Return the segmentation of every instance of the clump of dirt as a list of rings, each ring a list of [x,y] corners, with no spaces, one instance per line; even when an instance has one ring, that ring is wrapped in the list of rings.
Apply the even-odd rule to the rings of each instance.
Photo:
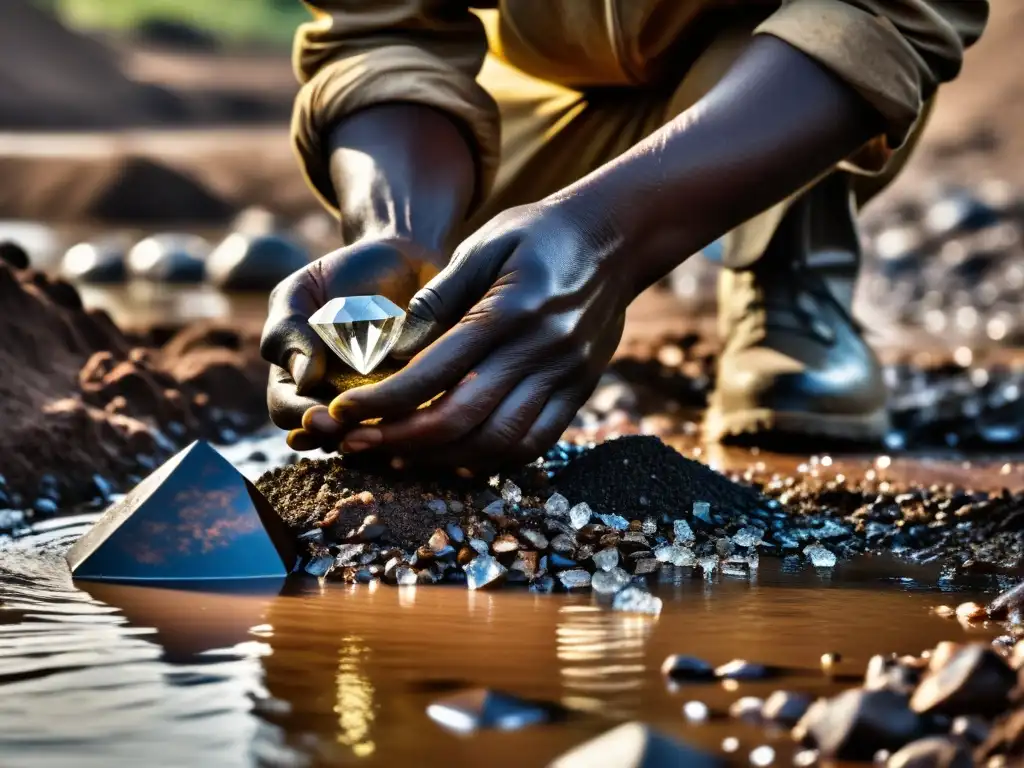
[[[556,480],[556,489],[568,498],[585,500],[596,509],[622,515],[650,515],[673,518],[689,512],[694,502],[705,501],[726,513],[749,513],[764,505],[765,499],[753,489],[733,482],[705,465],[687,458],[654,436],[630,436],[602,443],[569,464]]]
[[[266,420],[265,399],[266,368],[259,360],[256,342],[228,329],[205,325],[187,329],[160,348],[136,347],[103,312],[85,310],[74,286],[30,269],[16,269],[8,262],[0,264],[0,469],[7,482],[3,505],[32,504],[42,488],[53,501],[70,503],[96,495],[96,474],[117,486],[132,481],[193,438],[230,439],[232,434],[261,426]]]

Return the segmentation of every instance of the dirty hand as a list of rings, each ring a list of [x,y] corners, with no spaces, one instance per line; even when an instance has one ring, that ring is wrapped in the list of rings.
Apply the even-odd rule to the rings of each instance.
[[[342,451],[376,449],[416,462],[468,468],[487,468],[534,459],[557,440],[592,391],[621,338],[626,306],[636,295],[622,255],[622,239],[600,212],[575,205],[571,199],[547,200],[505,211],[460,245],[448,266],[413,298],[396,352],[401,356],[416,355],[405,368],[381,382],[345,391],[330,404],[330,414],[346,430]],[[384,420],[373,426],[357,426],[360,421],[380,417]],[[416,408],[442,393],[428,408]]]
[[[261,355],[272,365],[268,387],[268,406],[272,421],[279,427],[293,431],[288,438],[294,449],[305,450],[320,446],[303,444],[313,440],[313,436],[303,432],[295,433],[301,426],[304,413],[313,406],[324,406],[336,392],[326,391],[322,386],[327,369],[329,352],[324,343],[308,323],[308,317],[333,298],[341,296],[380,294],[402,306],[444,264],[439,255],[403,239],[393,238],[361,241],[328,254],[294,273],[279,284],[271,294],[268,315],[261,341]]]

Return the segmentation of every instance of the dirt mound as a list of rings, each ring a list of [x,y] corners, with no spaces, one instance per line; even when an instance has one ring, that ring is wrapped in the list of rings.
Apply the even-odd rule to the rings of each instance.
[[[259,359],[255,341],[228,330],[207,326],[188,328],[159,349],[135,347],[104,313],[84,310],[74,287],[29,269],[22,271],[0,262],[0,468],[10,490],[30,506],[41,490],[55,486],[60,502],[67,503],[95,495],[95,474],[120,486],[145,473],[184,444],[196,438],[230,439],[233,433],[261,426],[266,418],[264,395],[266,371]]]
[[[26,0],[5,0],[0,6],[0,126],[7,128],[31,127],[42,128],[96,128],[143,122],[150,113],[146,92],[123,74],[115,57],[99,42],[69,30],[52,16]]]

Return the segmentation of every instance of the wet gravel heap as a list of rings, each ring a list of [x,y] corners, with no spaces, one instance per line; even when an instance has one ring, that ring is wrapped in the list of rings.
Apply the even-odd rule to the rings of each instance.
[[[518,583],[539,591],[586,589],[608,594],[655,579],[753,577],[763,555],[826,568],[862,553],[889,554],[917,563],[942,565],[942,578],[976,574],[1003,579],[1024,563],[1024,492],[972,492],[949,486],[901,487],[882,479],[884,472],[871,470],[858,479],[821,474],[821,464],[807,464],[792,476],[770,475],[760,465],[728,478],[684,456],[652,436],[627,436],[590,447],[560,443],[540,462],[513,476],[492,478],[489,484],[457,479],[419,478],[406,472],[365,468],[340,457],[303,461],[265,473],[256,484],[302,540],[307,555],[302,567],[311,575],[350,582],[425,583],[467,583],[471,589]]]
[[[400,584],[464,582],[473,590],[507,583],[528,585],[536,591],[588,589],[617,598],[653,577],[675,579],[698,573],[710,579],[718,572],[748,578],[758,570],[760,554],[800,556],[821,567],[833,567],[837,556],[820,542],[840,535],[850,537],[850,527],[815,514],[790,515],[781,504],[684,457],[654,437],[632,436],[588,448],[560,443],[545,460],[514,477],[494,478],[487,487],[460,480],[423,482],[405,473],[372,473],[348,466],[344,458],[304,461],[266,473],[256,484],[305,544],[304,570],[311,575],[350,582],[382,581]]]

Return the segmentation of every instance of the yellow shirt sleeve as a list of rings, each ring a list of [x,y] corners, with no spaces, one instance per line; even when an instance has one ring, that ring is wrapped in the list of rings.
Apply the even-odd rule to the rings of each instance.
[[[477,171],[476,201],[483,200],[492,185],[499,161],[500,125],[496,103],[476,81],[487,52],[487,40],[481,21],[470,12],[466,0],[392,0],[386,3],[369,0],[306,0],[315,18],[298,29],[292,60],[301,85],[292,119],[292,141],[306,178],[322,202],[337,215],[337,201],[330,178],[328,150],[323,143],[330,130],[347,115],[378,104],[393,102],[415,103],[441,110],[457,121],[475,152]]]
[[[775,35],[818,61],[848,83],[879,111],[886,121],[884,142],[889,153],[901,146],[939,85],[955,78],[961,69],[965,50],[979,38],[988,19],[989,0],[783,0],[782,7],[758,27],[755,33]]]

